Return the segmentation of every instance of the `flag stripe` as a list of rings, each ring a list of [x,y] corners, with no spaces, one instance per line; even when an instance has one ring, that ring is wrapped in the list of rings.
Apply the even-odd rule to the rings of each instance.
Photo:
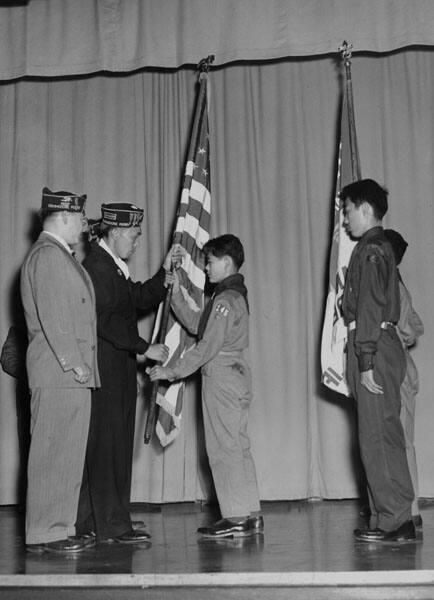
[[[186,299],[195,310],[201,310],[203,305],[203,293],[205,282],[204,263],[202,249],[209,237],[211,206],[207,96],[208,76],[203,72],[200,77],[200,86],[193,123],[189,150],[173,239],[173,243],[181,244],[186,251],[182,266],[179,270],[181,289]],[[157,395],[157,402],[160,408],[156,428],[156,432],[161,444],[165,446],[173,441],[178,434],[181,425],[184,385],[182,381],[170,384],[162,382]],[[169,348],[169,358],[165,365],[170,366],[195,343],[195,339],[191,337],[175,318],[171,312],[164,342]],[[154,329],[154,338],[157,337],[162,310],[159,310]]]

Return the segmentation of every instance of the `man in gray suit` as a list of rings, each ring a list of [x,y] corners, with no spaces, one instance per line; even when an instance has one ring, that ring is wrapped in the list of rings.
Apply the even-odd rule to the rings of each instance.
[[[96,354],[96,315],[94,289],[90,277],[74,257],[71,247],[77,243],[86,225],[84,210],[86,196],[79,196],[65,192],[52,192],[47,188],[43,189],[41,215],[43,230],[25,259],[21,272],[21,291],[28,332],[29,343],[26,360],[31,398],[31,441],[28,468],[28,483],[26,513],[26,548],[32,552],[77,553],[92,543],[89,538],[75,536],[75,524],[80,487],[83,470],[91,407],[91,389],[100,386]]]

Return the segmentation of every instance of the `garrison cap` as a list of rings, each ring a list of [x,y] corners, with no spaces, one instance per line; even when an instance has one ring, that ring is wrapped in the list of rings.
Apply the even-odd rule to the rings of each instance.
[[[66,191],[61,191],[53,192],[45,186],[42,191],[42,199],[41,210],[49,212],[64,211],[79,213],[83,212],[87,196],[85,195],[80,196]]]
[[[132,227],[139,226],[143,219],[144,210],[132,204],[126,203],[111,203],[109,204],[102,204],[101,208],[102,218],[102,222],[103,224],[115,227]]]

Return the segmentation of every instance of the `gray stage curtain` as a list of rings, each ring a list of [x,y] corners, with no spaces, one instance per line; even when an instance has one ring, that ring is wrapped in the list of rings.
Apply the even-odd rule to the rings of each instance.
[[[355,50],[386,51],[417,44],[432,45],[434,25],[434,3],[430,0],[282,0],[14,0],[14,2],[0,2],[0,79],[10,79],[25,75],[50,76],[85,74],[102,70],[129,71],[149,66],[174,68],[188,64],[196,64],[211,53],[215,55],[215,65],[238,60],[258,60],[331,53],[346,39],[353,43]]]
[[[258,65],[233,65],[211,71],[211,98],[212,236],[230,231],[243,239],[247,260],[243,269],[250,292],[251,316],[250,358],[254,376],[254,401],[251,413],[250,430],[262,499],[335,498],[358,496],[357,445],[354,430],[354,408],[351,401],[328,392],[320,383],[319,359],[321,330],[326,291],[334,188],[340,82],[333,58],[291,59]],[[3,341],[16,308],[13,283],[30,243],[34,211],[39,205],[42,186],[88,194],[88,215],[97,216],[101,202],[131,201],[145,208],[142,242],[130,267],[135,277],[143,279],[157,271],[168,245],[178,200],[195,92],[195,73],[190,69],[171,72],[143,71],[123,76],[103,75],[53,81],[24,80],[0,85],[0,298],[0,336]],[[434,353],[432,298],[434,291],[434,273],[431,267],[433,239],[433,148],[432,99],[434,92],[434,56],[431,51],[409,50],[386,56],[357,56],[353,61],[355,110],[363,175],[375,178],[390,189],[390,210],[385,224],[399,229],[410,244],[401,271],[427,329],[414,353],[422,377],[418,401],[417,436],[422,495],[434,496],[434,474],[432,469],[433,371],[431,364]],[[170,502],[207,497],[211,492],[202,443],[197,399],[192,381],[187,395],[182,434],[167,450],[141,443],[145,417],[142,391],[139,400],[132,497],[133,501]],[[12,378],[0,372],[0,503],[16,502],[18,469],[15,401]],[[142,333],[149,336],[154,316],[141,320]]]

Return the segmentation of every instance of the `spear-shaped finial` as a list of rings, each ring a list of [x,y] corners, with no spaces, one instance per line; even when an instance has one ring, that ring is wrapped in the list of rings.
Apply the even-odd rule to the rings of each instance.
[[[197,70],[201,72],[208,72],[209,70],[210,64],[214,61],[215,57],[214,55],[209,55],[208,57],[204,58],[199,62],[197,66]]]
[[[349,64],[352,56],[353,45],[344,40],[341,46],[337,49],[341,52],[343,60],[344,60],[345,64]]]

